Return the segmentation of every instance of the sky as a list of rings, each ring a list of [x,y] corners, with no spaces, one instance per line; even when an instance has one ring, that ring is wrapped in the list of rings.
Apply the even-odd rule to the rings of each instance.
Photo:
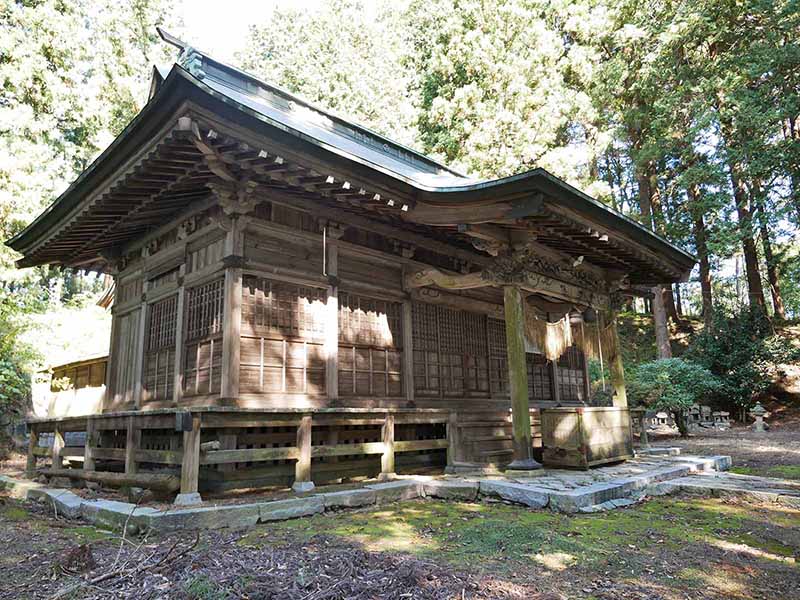
[[[183,36],[186,41],[224,62],[234,63],[235,54],[243,49],[249,26],[263,22],[276,7],[307,7],[311,9],[320,4],[320,0],[223,0],[182,0],[180,11],[184,26],[184,32],[175,32],[178,37]]]

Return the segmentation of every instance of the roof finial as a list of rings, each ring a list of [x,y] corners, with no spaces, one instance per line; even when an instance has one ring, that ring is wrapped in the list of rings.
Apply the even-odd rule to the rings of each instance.
[[[159,35],[163,41],[177,48],[182,51],[189,46],[189,44],[172,35],[165,30],[161,27],[157,25],[156,29]]]

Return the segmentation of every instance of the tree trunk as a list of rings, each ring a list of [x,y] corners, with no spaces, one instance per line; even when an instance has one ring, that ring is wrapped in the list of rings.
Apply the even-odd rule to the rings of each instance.
[[[675,283],[673,287],[674,292],[675,304],[678,316],[683,316],[683,310],[680,283]]]
[[[672,411],[672,415],[676,425],[682,438],[688,438],[689,436],[688,427],[685,416],[684,411],[679,409]]]
[[[723,140],[728,153],[728,163],[738,221],[738,226],[742,243],[745,266],[745,273],[748,285],[748,295],[750,306],[766,316],[766,304],[762,285],[757,252],[753,233],[752,218],[749,197],[743,177],[740,164],[731,155],[732,123],[730,119],[721,117],[720,122]]]
[[[665,226],[666,220],[664,215],[660,192],[656,176],[652,171],[653,167],[650,165],[651,173],[649,177],[648,186],[650,192],[649,209],[651,216],[651,228],[664,238],[666,233]],[[665,312],[674,323],[679,324],[680,320],[678,315],[670,286],[661,286],[663,303]]]
[[[779,260],[774,256],[766,212],[765,200],[761,197],[760,186],[755,184],[753,191],[760,233],[767,269],[768,278],[773,304],[773,308],[775,317],[781,320],[785,320],[785,309],[779,284],[780,274],[779,272],[780,268]]]
[[[800,223],[800,171],[795,164],[795,168],[792,169],[791,176],[791,195],[793,204],[797,214],[798,223]],[[800,117],[788,117],[784,130],[784,134],[795,146],[800,144],[800,129],[798,126],[798,121]]]
[[[644,166],[637,166],[638,173],[637,178],[639,193],[639,199],[642,224],[654,231],[653,210],[652,212],[654,198],[657,194],[657,187],[654,185],[655,181],[654,168],[651,162]],[[667,319],[664,301],[663,286],[654,286],[651,290],[653,294],[652,309],[655,330],[657,358],[671,358],[671,349],[669,341],[669,331],[667,325]]]
[[[693,235],[695,239],[695,246],[699,262],[700,279],[702,303],[702,316],[706,327],[710,326],[713,320],[713,302],[709,254],[705,224],[703,217],[703,212],[697,204],[699,197],[699,190],[694,186],[688,186],[687,195],[691,203],[691,210],[693,218]]]
[[[664,290],[663,286],[656,286],[652,288],[654,295],[652,303],[653,309],[653,316],[655,328],[657,356],[660,359],[672,357],[669,333],[667,322],[666,312],[664,304]]]

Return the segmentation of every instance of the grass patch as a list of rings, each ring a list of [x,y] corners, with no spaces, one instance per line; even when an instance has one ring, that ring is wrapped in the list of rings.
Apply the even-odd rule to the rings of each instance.
[[[91,526],[77,526],[62,530],[68,535],[75,538],[75,541],[80,544],[83,544],[108,540],[115,537],[113,533],[105,530],[101,530]]]
[[[731,467],[730,471],[737,474],[776,478],[792,480],[800,480],[800,465],[778,465],[769,467],[759,467],[737,466]]]
[[[197,576],[188,582],[184,587],[187,596],[193,600],[225,600],[230,597],[228,592],[222,589],[211,579],[205,576]]]
[[[24,521],[30,519],[30,513],[26,510],[20,507],[12,505],[0,505],[0,516],[11,521]]]

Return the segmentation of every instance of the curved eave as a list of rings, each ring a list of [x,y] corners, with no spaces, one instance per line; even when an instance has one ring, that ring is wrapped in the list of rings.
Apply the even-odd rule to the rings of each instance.
[[[38,217],[22,231],[6,242],[11,248],[26,255],[37,246],[37,242],[54,230],[122,166],[129,157],[148,142],[170,119],[174,119],[180,106],[188,100],[257,133],[336,168],[379,183],[387,188],[396,189],[412,201],[445,206],[467,205],[541,192],[547,195],[548,201],[572,210],[657,254],[687,277],[696,261],[694,257],[627,217],[574,188],[543,169],[537,169],[502,179],[474,182],[465,179],[464,185],[442,187],[430,186],[381,164],[317,139],[282,122],[265,115],[211,87],[176,65],[147,104],[106,150]],[[27,266],[24,258],[19,266]]]
[[[39,238],[46,235],[77,208],[85,198],[91,195],[107,178],[112,176],[125,163],[129,156],[147,143],[150,138],[158,132],[173,115],[183,101],[179,94],[172,93],[172,89],[177,85],[177,80],[168,78],[156,94],[113,141],[76,179],[57,199],[23,230],[8,240],[5,244],[19,252],[24,253],[34,245]]]

